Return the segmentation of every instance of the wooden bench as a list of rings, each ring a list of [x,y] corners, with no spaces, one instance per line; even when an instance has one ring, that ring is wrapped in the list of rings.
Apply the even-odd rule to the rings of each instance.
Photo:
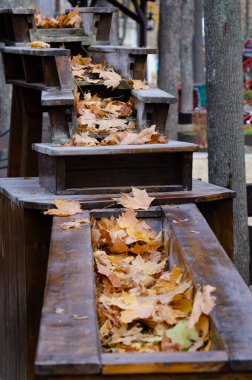
[[[88,50],[93,57],[94,62],[98,63],[102,63],[107,62],[108,66],[113,68],[117,72],[124,78],[128,80],[133,79],[138,80],[142,80],[146,79],[146,63],[148,54],[156,54],[156,49],[142,48],[133,48],[118,46],[113,46],[96,45],[88,47]]]
[[[110,39],[110,35],[111,25],[113,13],[117,12],[119,9],[112,7],[79,7],[79,11],[81,16],[82,16],[84,33],[87,35],[95,35],[95,43],[107,43]]]
[[[7,379],[34,380],[34,361],[40,321],[51,233],[52,217],[43,215],[42,211],[54,206],[55,195],[40,187],[38,178],[6,178],[0,180],[0,322],[0,378]],[[194,180],[192,191],[183,191],[163,193],[149,193],[157,198],[153,201],[154,206],[171,204],[196,203],[222,245],[231,258],[233,257],[233,201],[234,193],[229,190],[210,184]],[[119,197],[118,193],[114,194],[82,195],[57,195],[58,199],[78,200],[82,205],[84,209],[115,207],[116,203],[112,199]]]
[[[188,279],[192,280],[195,288],[208,284],[216,287],[217,304],[211,314],[211,322],[212,346],[209,352],[107,354],[101,353],[95,308],[95,286],[93,270],[93,259],[90,224],[86,224],[83,228],[70,231],[62,231],[62,219],[54,216],[46,285],[36,360],[36,372],[40,379],[103,379],[104,375],[111,376],[116,380],[129,378],[133,380],[148,379],[170,379],[175,380],[196,379],[225,379],[250,380],[252,372],[252,295],[218,241],[204,218],[195,205],[188,204],[177,206],[164,206],[153,211],[139,212],[139,217],[144,219],[158,230],[164,229],[166,238],[170,240],[169,259],[170,267],[178,266],[182,268]],[[119,211],[99,210],[90,212],[95,217],[118,215]],[[71,318],[72,314],[88,317],[84,321]],[[57,308],[62,310],[61,314],[54,313]],[[79,217],[88,217],[87,211]],[[73,218],[65,218],[66,222]],[[166,377],[161,376],[166,373]]]
[[[42,49],[23,47],[1,47],[0,50],[2,54],[6,83],[13,84],[13,94],[12,101],[8,176],[33,176],[38,174],[38,160],[31,147],[33,142],[42,142],[42,117],[44,112],[49,112],[52,129],[52,141],[59,143],[68,141],[70,136],[70,132],[77,127],[77,120],[74,108],[73,98],[70,94],[74,86],[74,82],[68,58],[69,50],[65,49]],[[71,105],[69,103],[71,97]]]
[[[137,145],[119,146],[75,147],[64,147],[51,144],[34,144],[34,148],[39,154],[39,171],[40,185],[44,188],[56,194],[78,194],[113,193],[121,191],[131,191],[131,186],[143,187],[150,191],[155,191],[162,192],[182,190],[191,190],[192,186],[192,154],[197,149],[197,145],[173,141],[170,141],[166,144]]]
[[[176,103],[176,98],[170,94],[158,88],[150,88],[145,90],[132,90],[132,94],[136,100],[137,120],[137,124],[139,129],[152,125],[156,125],[159,132],[164,134],[169,111],[170,104]]]
[[[16,45],[28,43],[32,41],[32,35],[36,32],[36,28],[34,16],[35,11],[31,9],[19,8],[0,8],[0,42],[3,42],[7,45]]]

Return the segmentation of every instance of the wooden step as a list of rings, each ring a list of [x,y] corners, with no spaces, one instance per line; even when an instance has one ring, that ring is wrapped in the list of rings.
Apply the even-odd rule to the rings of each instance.
[[[34,16],[35,11],[31,9],[19,8],[0,8],[0,42],[3,42],[8,45],[16,45],[21,44],[28,43],[32,41],[32,35],[36,32],[36,28]]]
[[[81,16],[83,20],[83,29],[85,34],[89,36],[94,36],[95,41],[93,42],[97,43],[101,42],[102,43],[110,41],[110,35],[111,25],[113,13],[117,12],[119,9],[112,7],[80,7],[79,10]]]
[[[165,130],[168,116],[170,104],[176,103],[176,98],[170,94],[158,88],[150,88],[145,90],[132,90],[131,92],[136,100],[135,105],[137,112],[137,124],[140,129],[144,128],[147,126],[156,125],[159,132],[163,134],[165,133]]]
[[[146,79],[146,63],[148,54],[156,54],[156,49],[140,48],[130,48],[126,47],[109,45],[110,46],[99,45],[89,46],[88,50],[91,54],[95,63],[103,63],[105,62],[117,72],[125,79],[129,80],[130,79],[142,80]]]
[[[155,226],[156,231],[163,229],[165,238],[169,240],[169,267],[179,266],[197,289],[206,284],[216,287],[215,295],[218,303],[210,314],[212,345],[209,352],[188,352],[101,354],[101,347],[97,337],[97,318],[94,312],[95,294],[93,278],[93,261],[91,243],[91,227],[88,223],[81,229],[66,231],[62,230],[62,218],[54,217],[49,261],[37,352],[35,364],[36,374],[48,379],[56,375],[59,380],[73,377],[79,380],[91,372],[97,374],[94,378],[98,380],[109,375],[119,379],[124,375],[133,375],[134,380],[141,380],[144,374],[151,380],[164,378],[162,374],[167,373],[174,380],[188,379],[201,380],[205,379],[222,380],[249,380],[252,374],[252,295],[197,207],[191,203],[177,206],[164,206],[159,209],[138,212],[138,217]],[[120,210],[107,210],[92,210],[90,216],[97,218],[113,216],[118,217]],[[86,320],[70,320],[73,312],[79,316],[88,316]],[[81,327],[88,329],[86,336],[82,333]],[[60,308],[61,314],[55,313],[56,308]],[[74,218],[65,218],[68,222]]]
[[[68,58],[69,50],[65,49],[55,49],[51,48],[47,49],[42,49],[23,47],[0,47],[0,51],[2,54],[6,82],[14,85],[13,81],[21,81],[23,88],[27,82],[27,87],[36,89],[38,84],[43,89],[43,84],[46,88],[51,87],[59,87],[63,89],[73,89],[74,80],[72,74]],[[17,86],[18,82],[14,82]]]
[[[39,154],[39,174],[41,186],[56,194],[76,194],[80,193],[85,194],[113,193],[123,191],[131,191],[131,186],[135,186],[145,188],[151,191],[164,191],[191,190],[192,186],[192,154],[197,149],[197,145],[172,141],[166,144],[101,146],[91,147],[69,147],[59,146],[52,144],[34,144],[33,147]]]

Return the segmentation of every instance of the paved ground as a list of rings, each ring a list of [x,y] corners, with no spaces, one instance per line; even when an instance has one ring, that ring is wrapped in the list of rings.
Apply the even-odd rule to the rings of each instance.
[[[198,152],[193,154],[193,178],[200,178],[204,181],[208,181],[208,157],[207,153],[198,153]],[[246,182],[248,183],[252,183],[252,153],[246,153],[245,157],[246,167]]]

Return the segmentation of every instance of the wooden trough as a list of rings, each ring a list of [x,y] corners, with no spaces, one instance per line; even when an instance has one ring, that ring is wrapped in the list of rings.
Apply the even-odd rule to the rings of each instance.
[[[28,380],[34,379],[34,363],[41,313],[51,235],[52,217],[43,215],[42,211],[53,207],[55,195],[40,187],[38,179],[8,178],[0,180],[0,322],[0,376],[5,380],[13,379]],[[214,233],[230,258],[233,258],[233,201],[234,193],[227,189],[199,181],[194,180],[192,191],[182,191],[166,193],[155,193],[156,198],[153,204],[157,205],[191,203],[195,203],[206,219]],[[112,198],[117,198],[119,194],[78,195],[72,195],[56,196],[61,199],[77,200],[81,203],[84,209],[105,208],[115,204]],[[236,282],[231,280],[229,284],[236,286]],[[233,294],[239,294],[239,288]],[[217,258],[217,254],[209,256]],[[203,241],[208,241],[204,235]],[[72,244],[71,237],[68,244]],[[222,266],[218,269],[223,270]]]
[[[90,223],[77,230],[62,231],[62,218],[54,217],[53,224],[47,276],[35,367],[40,379],[104,379],[108,378],[119,379],[164,379],[180,380],[185,379],[232,379],[249,380],[252,374],[252,295],[213,233],[203,216],[194,204],[176,206],[164,206],[151,211],[139,212],[139,217],[143,218],[158,231],[163,229],[165,236],[170,239],[169,260],[170,267],[179,266],[193,282],[195,288],[208,284],[216,287],[217,304],[211,314],[211,322],[212,346],[209,352],[146,353],[102,354],[97,327],[93,259]],[[95,210],[78,216],[87,218],[91,215],[96,217],[118,215],[118,210]],[[88,318],[75,320],[72,315],[83,316]],[[60,314],[55,313],[57,309],[63,310]],[[72,220],[67,218],[63,221]]]

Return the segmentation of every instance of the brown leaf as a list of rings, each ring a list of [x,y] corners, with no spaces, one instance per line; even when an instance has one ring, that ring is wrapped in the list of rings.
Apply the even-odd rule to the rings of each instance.
[[[46,43],[42,41],[34,41],[31,43],[31,47],[34,48],[44,48],[46,49],[51,47],[50,44]]]
[[[130,194],[122,193],[120,198],[113,198],[116,202],[120,204],[126,208],[130,208],[135,210],[139,209],[148,210],[148,209],[155,198],[153,197],[149,197],[147,192],[145,189],[143,190],[138,189],[132,186],[132,190],[133,196],[128,195]]]
[[[189,328],[191,328],[195,326],[199,319],[202,314],[209,315],[213,308],[214,308],[216,301],[216,297],[210,294],[216,290],[216,288],[209,285],[207,285],[198,289],[194,299],[193,307],[191,315],[189,319],[188,324]]]
[[[83,219],[76,219],[72,221],[68,222],[62,224],[61,226],[64,230],[75,229],[81,227],[81,225],[85,224],[86,223],[90,223],[90,220],[86,218],[81,218]]]
[[[69,201],[62,199],[55,199],[54,202],[57,208],[58,209],[50,209],[44,212],[45,215],[51,215],[64,217],[69,216],[75,215],[79,213],[82,213],[81,205],[76,201]]]

